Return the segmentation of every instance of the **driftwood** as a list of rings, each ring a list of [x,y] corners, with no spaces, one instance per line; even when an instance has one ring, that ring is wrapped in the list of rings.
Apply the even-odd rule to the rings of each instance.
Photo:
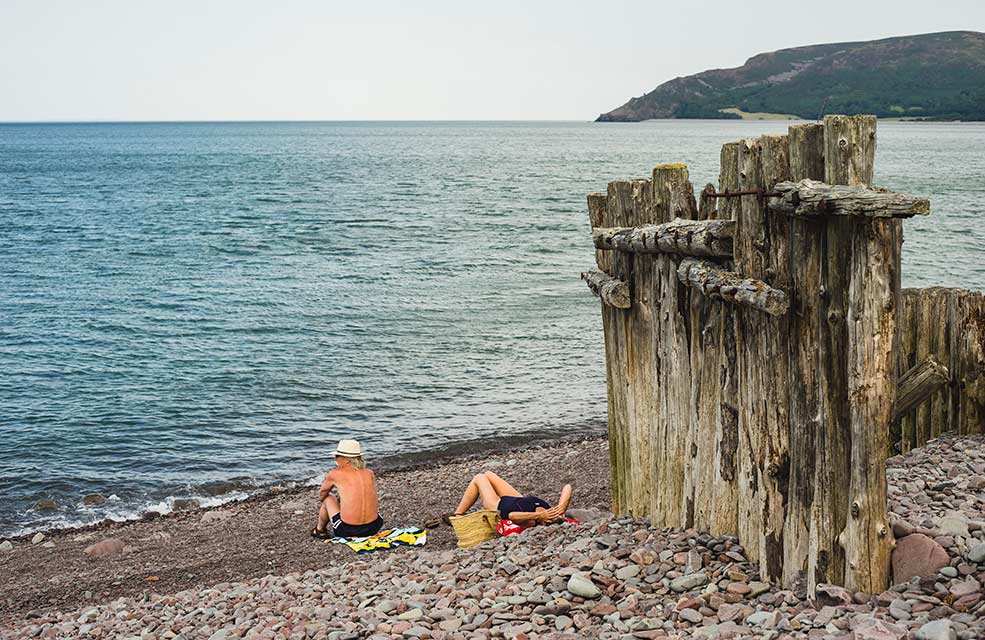
[[[585,281],[593,293],[601,299],[603,303],[615,308],[626,309],[630,308],[631,304],[628,284],[597,269],[581,273],[581,278]]]
[[[949,372],[947,368],[935,360],[932,356],[928,356],[923,362],[915,366],[900,376],[897,386],[897,396],[893,419],[897,420],[910,412],[936,392],[939,388],[946,384],[949,378]]]
[[[708,296],[721,299],[731,303],[760,310],[774,316],[784,315],[789,307],[789,300],[786,293],[773,287],[762,281],[744,277],[740,274],[727,270],[712,262],[695,258],[684,258],[677,269],[677,276],[681,283],[696,289]]]
[[[834,185],[810,179],[804,179],[797,182],[785,181],[775,185],[774,191],[783,195],[770,198],[770,208],[774,211],[805,217],[825,215],[838,215],[874,218],[902,218],[929,214],[930,209],[929,200],[864,185]]]
[[[596,248],[636,253],[665,253],[696,256],[721,256],[728,257],[732,255],[732,241],[735,231],[735,222],[731,220],[688,220],[679,218],[664,224],[622,228],[593,228],[593,240]]]

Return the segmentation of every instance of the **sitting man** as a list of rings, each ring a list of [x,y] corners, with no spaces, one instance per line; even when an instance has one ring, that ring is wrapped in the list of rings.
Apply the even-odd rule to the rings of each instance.
[[[362,537],[377,534],[384,523],[378,512],[378,499],[374,472],[366,468],[359,443],[354,440],[341,440],[335,452],[336,468],[327,473],[319,492],[320,509],[317,527],[310,533],[314,537],[323,539],[333,537]],[[325,530],[330,519],[332,523],[332,533]],[[330,494],[333,487],[337,489],[338,498]]]

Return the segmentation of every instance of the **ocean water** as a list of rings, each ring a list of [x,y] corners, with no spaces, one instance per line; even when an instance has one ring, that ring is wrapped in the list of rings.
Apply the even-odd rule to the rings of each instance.
[[[635,124],[537,123],[189,123],[0,125],[0,535],[138,515],[149,507],[167,511],[174,497],[198,497],[209,503],[235,498],[272,483],[312,478],[331,466],[333,445],[341,437],[358,437],[374,458],[436,450],[482,438],[515,438],[535,433],[571,433],[605,428],[605,385],[599,307],[577,275],[593,261],[584,195],[619,177],[646,176],[656,163],[686,162],[696,188],[717,179],[719,147],[725,142],[786,128],[784,122],[666,121]],[[906,222],[903,286],[985,286],[985,153],[985,125],[882,123],[878,132],[877,183],[932,198],[932,216]],[[102,507],[84,508],[79,500],[90,492],[112,497]],[[55,500],[58,510],[41,512],[30,507],[44,497]]]

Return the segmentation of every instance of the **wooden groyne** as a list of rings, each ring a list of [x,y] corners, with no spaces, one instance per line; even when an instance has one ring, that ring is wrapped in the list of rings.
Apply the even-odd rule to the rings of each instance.
[[[904,452],[946,432],[969,434],[985,432],[985,296],[980,292],[954,288],[932,287],[920,289],[903,289],[899,326],[899,369],[901,389],[909,373],[911,386],[916,381],[913,377],[923,365],[922,384],[912,402],[896,408],[898,419],[893,426],[891,452]],[[932,371],[926,371],[928,359],[939,365]]]
[[[707,185],[697,201],[685,165],[658,165],[649,179],[619,180],[587,198],[598,267],[589,284],[601,297],[606,354],[613,503],[617,511],[651,519],[658,526],[695,527],[738,536],[751,557],[759,559],[762,577],[788,585],[837,583],[858,591],[879,592],[888,586],[890,554],[894,544],[887,514],[885,462],[893,447],[935,430],[918,419],[931,397],[951,390],[961,397],[941,399],[936,415],[981,426],[982,407],[968,389],[982,381],[981,332],[976,339],[952,332],[927,341],[916,310],[922,295],[900,292],[901,220],[930,212],[928,200],[872,186],[877,121],[871,116],[828,116],[823,123],[791,126],[787,135],[770,135],[723,145],[718,187]],[[983,314],[967,297],[953,293],[952,326]],[[904,380],[905,416],[894,413],[899,380]],[[940,382],[960,369],[965,383]],[[607,300],[601,284],[620,294]]]

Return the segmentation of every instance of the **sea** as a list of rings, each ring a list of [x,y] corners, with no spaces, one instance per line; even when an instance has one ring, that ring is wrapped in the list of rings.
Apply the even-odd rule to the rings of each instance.
[[[470,452],[536,439],[604,432],[606,411],[604,361],[599,306],[578,275],[594,263],[585,198],[614,178],[645,177],[657,163],[686,162],[696,189],[716,180],[722,143],[784,130],[789,123],[766,121],[653,121],[635,124],[570,122],[294,122],[3,124],[0,132],[0,537],[171,510],[175,499],[192,497],[205,506],[242,498],[278,484],[310,483],[332,466],[334,445],[342,437],[361,440],[371,465],[432,458],[450,450]],[[879,125],[875,181],[884,187],[931,197],[933,215],[905,222],[903,285],[985,288],[985,124],[885,123]],[[93,507],[81,503],[86,494],[100,494],[109,500]],[[54,509],[33,508],[46,499]]]

